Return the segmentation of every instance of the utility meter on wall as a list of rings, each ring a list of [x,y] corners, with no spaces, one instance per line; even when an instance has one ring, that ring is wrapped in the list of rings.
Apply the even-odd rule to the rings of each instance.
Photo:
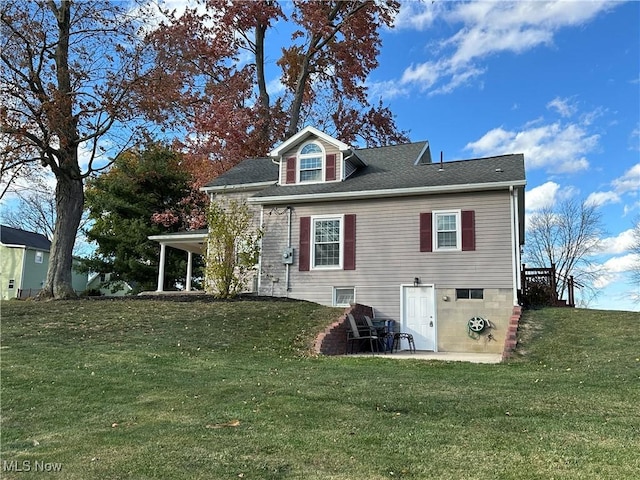
[[[293,247],[287,247],[283,250],[282,259],[283,264],[293,264]]]

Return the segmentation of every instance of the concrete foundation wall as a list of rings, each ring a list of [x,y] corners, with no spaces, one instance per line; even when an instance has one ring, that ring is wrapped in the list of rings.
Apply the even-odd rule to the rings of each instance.
[[[436,289],[437,341],[439,351],[485,353],[501,353],[503,350],[509,322],[513,309],[513,293],[511,289],[484,289],[484,300],[469,299],[457,300],[455,289]],[[493,328],[488,328],[479,334],[469,336],[468,321],[474,317],[481,317],[490,322]]]

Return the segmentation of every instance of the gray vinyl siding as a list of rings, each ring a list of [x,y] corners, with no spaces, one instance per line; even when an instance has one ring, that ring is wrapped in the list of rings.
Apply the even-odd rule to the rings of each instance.
[[[241,203],[246,202],[248,198],[255,194],[259,190],[253,189],[252,190],[232,191],[221,193],[216,194],[214,201],[217,199],[228,201],[234,200]],[[251,213],[253,218],[253,224],[256,229],[260,226],[260,221],[259,217],[260,213],[260,207],[256,205],[247,202]]]
[[[337,147],[318,138],[314,138],[313,141],[322,145],[325,151],[325,155],[336,154],[336,180],[340,180],[342,169],[342,155]],[[281,157],[280,172],[281,185],[285,185],[286,173],[286,167],[287,159],[291,157],[297,156],[298,151],[302,145],[307,143],[313,140],[309,139],[284,152]]]
[[[422,284],[433,284],[437,289],[472,288],[499,289],[513,289],[513,275],[509,192],[505,190],[482,193],[435,195],[389,199],[340,202],[327,202],[296,205],[292,210],[291,233],[292,245],[295,249],[294,262],[289,271],[289,292],[286,288],[286,269],[280,257],[287,240],[287,215],[264,215],[265,233],[263,240],[261,293],[298,298],[331,305],[333,287],[356,287],[356,302],[374,306],[378,315],[398,318],[400,311],[400,286],[413,283],[415,277],[420,278]],[[356,269],[352,271],[336,270],[313,270],[306,272],[299,272],[299,230],[301,216],[356,214]],[[475,210],[476,251],[436,252],[420,252],[419,235],[419,213],[447,209]],[[271,209],[265,206],[265,212]]]

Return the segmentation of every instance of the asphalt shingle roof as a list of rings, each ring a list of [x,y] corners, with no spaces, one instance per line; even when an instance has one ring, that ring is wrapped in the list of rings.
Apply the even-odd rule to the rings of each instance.
[[[511,182],[521,182],[525,180],[524,159],[523,154],[513,154],[474,159],[442,162],[422,163],[416,161],[428,142],[417,142],[408,144],[353,150],[354,154],[366,163],[365,167],[360,167],[343,182],[335,182],[289,185],[277,185],[278,175],[278,166],[269,158],[248,159],[211,182],[207,186],[239,185],[266,182],[274,182],[274,184],[255,194],[255,198],[338,193],[345,192],[365,192],[426,187],[440,187]]]
[[[273,181],[274,182],[278,181],[279,173],[279,166],[273,162],[271,158],[250,158],[245,160],[205,185],[205,187],[213,187],[231,185],[240,185]]]
[[[22,230],[10,227],[4,225],[0,225],[0,243],[7,245],[21,245],[45,251],[49,251],[50,249],[51,243],[44,235],[32,232]]]

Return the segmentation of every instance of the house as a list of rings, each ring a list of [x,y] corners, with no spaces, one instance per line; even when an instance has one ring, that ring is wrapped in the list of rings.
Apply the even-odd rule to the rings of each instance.
[[[49,254],[51,243],[44,235],[10,227],[0,224],[0,293],[3,300],[14,298],[26,298],[36,296],[46,281],[49,259]],[[87,274],[82,274],[73,270],[72,275],[72,285],[77,294],[86,289],[87,281]]]
[[[124,296],[130,293],[133,289],[127,282],[122,281],[114,282],[113,284],[109,283],[111,280],[111,273],[93,273],[89,275],[86,290],[90,294],[99,294],[102,296]]]
[[[354,148],[312,127],[308,126],[270,152],[268,157],[247,159],[202,188],[212,197],[243,197],[254,210],[256,222],[264,230],[256,286],[258,294],[290,297],[335,306],[348,306],[354,303],[371,306],[376,317],[395,320],[397,329],[413,334],[417,350],[501,353],[513,309],[518,303],[520,252],[524,239],[524,203],[525,173],[522,153],[459,161],[433,162],[428,141],[375,148]]]

